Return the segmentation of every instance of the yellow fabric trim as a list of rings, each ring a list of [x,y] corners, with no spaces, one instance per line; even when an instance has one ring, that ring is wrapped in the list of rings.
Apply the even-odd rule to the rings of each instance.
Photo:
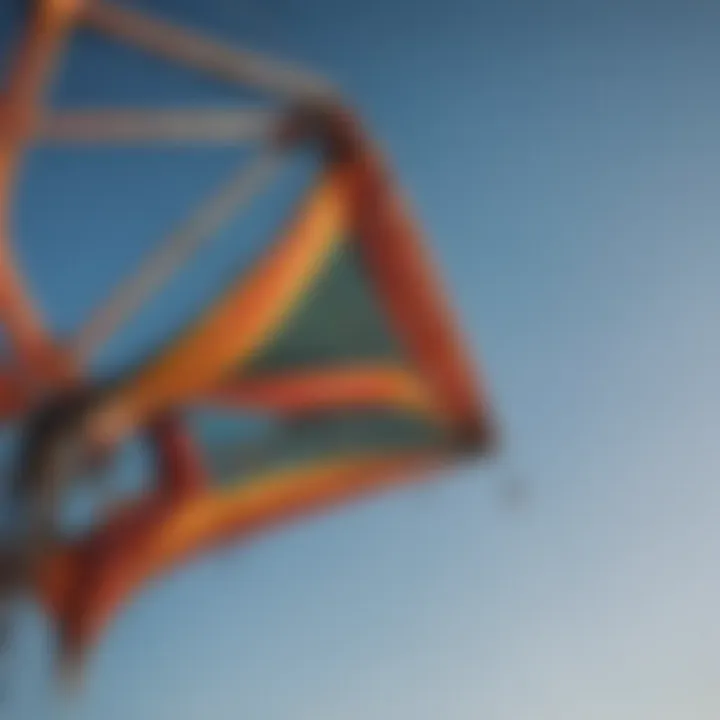
[[[311,194],[303,210],[280,240],[247,276],[238,281],[202,320],[156,360],[151,362],[118,391],[111,411],[121,411],[126,423],[135,425],[154,412],[205,392],[221,381],[224,375],[248,361],[257,350],[269,341],[292,310],[296,301],[310,287],[329,259],[332,250],[341,241],[348,221],[347,178],[343,171],[335,170],[330,172]]]

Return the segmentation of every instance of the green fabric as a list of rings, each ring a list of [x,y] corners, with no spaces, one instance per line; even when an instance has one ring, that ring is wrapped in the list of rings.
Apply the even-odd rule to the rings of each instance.
[[[279,333],[251,362],[244,371],[250,375],[284,370],[320,367],[351,362],[393,360],[401,359],[401,351],[387,325],[383,312],[363,274],[361,265],[352,241],[340,243],[333,252],[315,285],[303,297]]]
[[[209,471],[217,483],[236,483],[251,480],[259,474],[303,464],[328,461],[355,455],[376,455],[446,446],[448,441],[443,428],[422,415],[390,408],[369,410],[340,410],[311,415],[284,425],[271,419],[237,413],[206,412],[196,416],[192,431],[203,449]],[[388,361],[402,364],[403,356],[365,274],[355,244],[349,239],[337,246],[320,272],[317,280],[292,311],[281,329],[272,340],[241,372],[247,376],[290,370],[319,369],[350,363]]]
[[[256,436],[243,442],[239,437],[235,442],[219,440],[216,432],[198,433],[205,436],[204,448],[206,461],[213,477],[220,483],[234,483],[250,480],[259,473],[291,467],[295,465],[342,458],[354,455],[379,455],[389,453],[446,447],[449,439],[443,427],[419,415],[393,410],[370,410],[372,411],[333,412],[300,420],[286,426],[277,426],[274,430],[268,429],[262,440]]]

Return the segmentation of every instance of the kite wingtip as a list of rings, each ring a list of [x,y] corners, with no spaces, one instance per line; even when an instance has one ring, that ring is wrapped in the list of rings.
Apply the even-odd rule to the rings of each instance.
[[[498,424],[493,416],[489,415],[486,417],[478,418],[464,425],[457,433],[457,449],[464,455],[468,457],[496,457],[501,451],[501,436]]]

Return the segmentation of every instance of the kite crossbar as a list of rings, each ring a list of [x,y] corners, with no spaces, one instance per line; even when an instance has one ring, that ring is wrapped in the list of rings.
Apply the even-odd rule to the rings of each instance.
[[[328,82],[304,70],[249,51],[238,50],[157,18],[101,0],[38,0],[27,32],[17,52],[4,100],[0,105],[0,188],[0,317],[23,372],[33,384],[40,379],[63,384],[67,374],[65,354],[45,328],[14,265],[8,234],[8,219],[16,170],[28,145],[38,140],[54,143],[217,143],[234,144],[268,139],[276,128],[274,114],[264,110],[94,110],[64,111],[54,114],[46,109],[45,93],[72,30],[83,26],[200,73],[264,92],[288,105],[321,105],[336,97]],[[268,179],[276,160],[268,155],[234,178],[217,196],[207,201],[189,221],[169,237],[138,274],[118,289],[75,338],[74,345],[81,363],[91,356],[115,326],[141,306],[146,297],[201,246],[206,238]]]
[[[191,143],[236,145],[240,143],[268,141],[280,121],[281,113],[272,110],[243,108],[239,109],[143,110],[131,109],[58,111],[48,115],[38,122],[38,141],[53,144],[93,145],[100,144],[139,144],[176,143],[186,145]]]
[[[166,238],[133,275],[119,285],[104,304],[99,307],[71,342],[71,350],[75,358],[83,365],[87,364],[102,345],[124,320],[139,309],[141,305],[208,241],[229,219],[273,178],[280,163],[279,150],[263,148],[252,162],[246,165],[221,188],[201,205],[194,214]]]
[[[253,87],[287,101],[306,102],[332,99],[336,94],[327,82],[309,72],[250,51],[240,50],[206,38],[165,21],[107,2],[90,1],[84,4],[79,20],[88,27],[154,54],[212,76],[247,87]]]

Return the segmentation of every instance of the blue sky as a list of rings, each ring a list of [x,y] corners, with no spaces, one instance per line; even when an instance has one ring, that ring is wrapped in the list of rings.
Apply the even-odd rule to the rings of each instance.
[[[17,638],[9,712],[13,720],[45,718],[188,720],[284,720],[519,720],[715,720],[720,714],[720,596],[718,516],[720,512],[719,365],[720,96],[718,92],[720,6],[709,1],[641,2],[406,0],[146,1],[141,6],[323,69],[345,88],[387,151],[428,235],[502,417],[509,462],[530,485],[531,503],[510,513],[494,492],[503,471],[481,465],[446,474],[438,484],[345,509],[195,565],[140,596],[113,627],[95,657],[81,700],[64,708],[53,699],[47,676],[46,627],[29,613]],[[106,274],[129,262],[149,238],[230,165],[227,155],[191,152],[183,160],[154,156],[141,181],[128,185],[133,159],[110,156],[91,168],[87,158],[39,153],[30,162],[17,217],[22,257],[52,318],[64,328],[101,292]],[[224,90],[192,84],[170,71],[130,82],[143,68],[119,69],[131,58],[118,55],[116,85],[107,70],[100,79],[78,54],[62,86],[61,99],[177,101],[188,90],[194,100],[232,97]],[[168,300],[114,348],[117,354],[156,331],[169,311]],[[170,191],[145,204],[148,188],[164,182]],[[71,274],[59,264],[72,252],[78,259]],[[99,193],[94,172],[107,182]]]

